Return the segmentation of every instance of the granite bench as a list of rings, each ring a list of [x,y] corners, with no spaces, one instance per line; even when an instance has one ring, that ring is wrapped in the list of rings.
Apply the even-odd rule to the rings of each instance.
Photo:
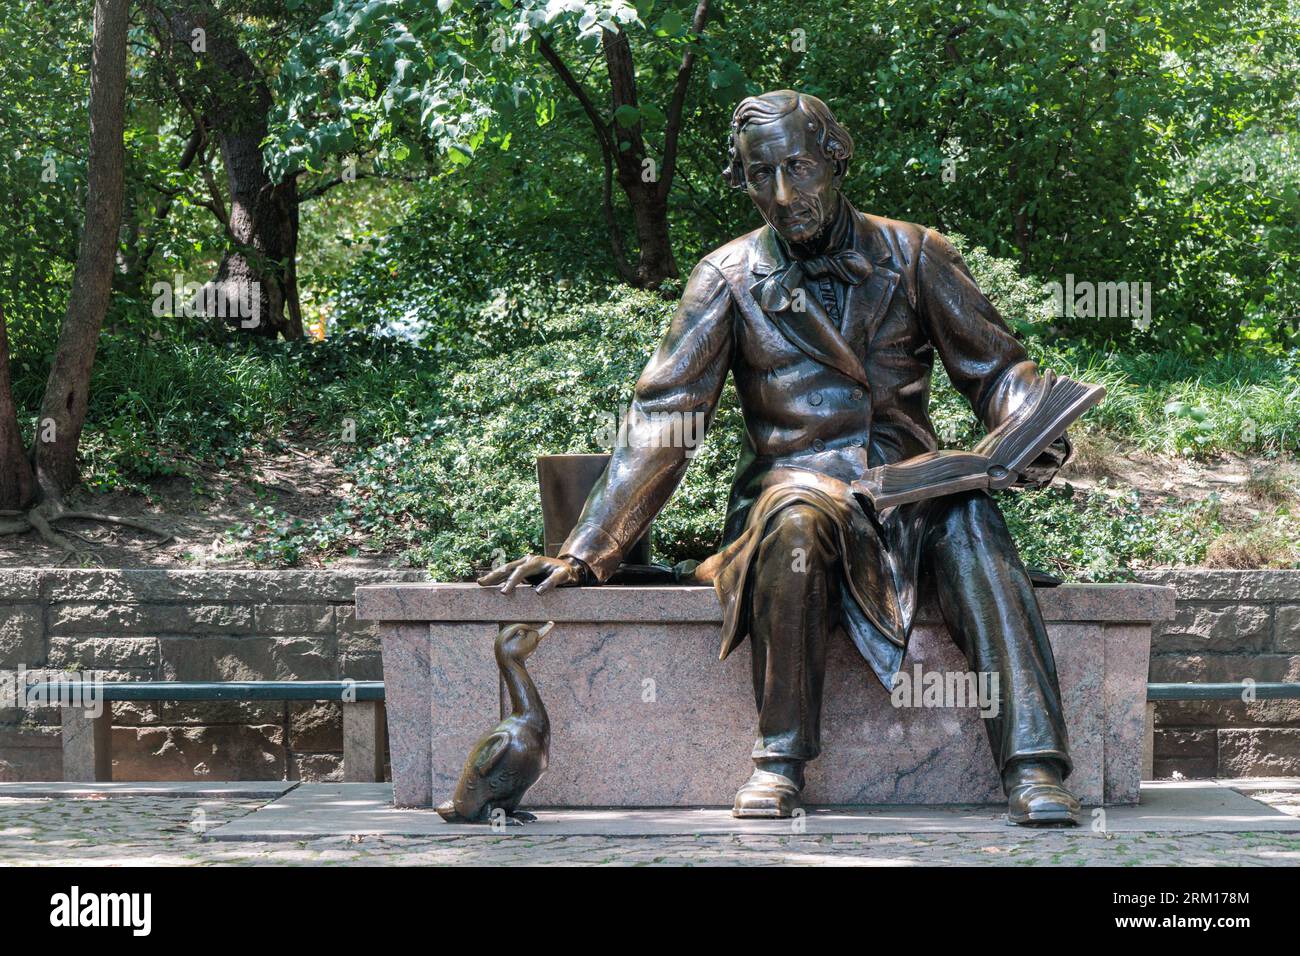
[[[385,726],[383,681],[321,681],[174,682],[170,681],[53,681],[31,687],[33,699],[60,706],[63,778],[65,782],[103,782],[112,780],[112,701],[340,701],[343,705],[343,776],[348,783],[384,781]]]
[[[389,729],[390,762],[397,806],[424,807],[451,794],[470,747],[497,719],[506,702],[493,656],[492,641],[503,623],[555,621],[557,627],[527,663],[553,722],[550,769],[527,796],[529,806],[726,806],[748,775],[755,723],[747,642],[725,661],[718,661],[720,609],[711,587],[619,586],[561,589],[542,597],[523,587],[510,596],[472,584],[395,583],[360,586],[356,593],[357,618],[380,622]],[[806,797],[811,804],[972,804],[998,802],[1003,798],[978,710],[970,707],[896,707],[845,637],[837,633],[828,655],[821,758],[810,765]],[[1055,653],[1075,768],[1070,782],[1085,804],[1136,804],[1142,767],[1147,675],[1152,623],[1173,616],[1175,592],[1167,587],[1120,584],[1065,586],[1037,592]],[[932,608],[922,608],[904,669],[963,674],[967,667]]]

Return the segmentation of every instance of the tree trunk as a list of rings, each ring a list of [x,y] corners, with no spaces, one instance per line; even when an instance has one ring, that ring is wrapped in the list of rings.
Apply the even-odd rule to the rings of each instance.
[[[0,308],[0,510],[15,510],[25,508],[34,496],[35,485],[32,470],[22,442],[12,390],[7,332],[4,314]]]
[[[124,196],[124,156],[123,135],[126,76],[126,45],[129,0],[96,0],[93,17],[93,47],[90,83],[90,131],[86,215],[67,308],[42,403],[35,444],[36,478],[44,495],[57,497],[77,483],[78,475],[76,453],[87,410],[89,386],[100,331],[109,304]]]
[[[660,183],[662,167],[647,156],[641,121],[624,126],[617,121],[618,110],[625,106],[639,109],[635,71],[630,43],[625,32],[621,30],[602,32],[602,42],[611,87],[614,151],[618,182],[630,204],[638,243],[638,256],[634,284],[644,288],[655,288],[666,279],[679,276],[672,253],[667,211],[667,182]]]
[[[267,115],[273,101],[269,87],[248,54],[238,45],[232,28],[207,3],[195,3],[169,14],[164,25],[176,49],[203,62],[205,68],[194,76],[203,85],[199,110],[203,122],[217,137],[230,195],[228,231],[233,246],[223,257],[214,280],[227,303],[257,303],[256,316],[226,314],[227,323],[256,336],[302,338],[303,328],[296,306],[295,263],[298,234],[297,185],[293,177],[275,186],[264,168],[261,144],[268,134]],[[203,50],[194,50],[194,30],[203,29]]]

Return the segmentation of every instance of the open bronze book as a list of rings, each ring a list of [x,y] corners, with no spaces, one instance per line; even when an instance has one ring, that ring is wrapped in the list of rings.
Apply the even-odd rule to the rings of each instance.
[[[975,489],[995,490],[1009,487],[1021,478],[1025,470],[1052,442],[1061,437],[1075,420],[1104,397],[1105,387],[1083,383],[1046,371],[1037,388],[1009,418],[983,438],[972,451],[941,450],[869,469],[852,487],[853,492],[878,511],[895,505]]]

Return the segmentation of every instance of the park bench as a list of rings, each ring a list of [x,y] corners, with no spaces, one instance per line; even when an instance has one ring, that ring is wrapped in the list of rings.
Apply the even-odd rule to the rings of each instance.
[[[337,701],[343,704],[344,781],[351,782],[372,782],[384,780],[385,722],[383,681],[335,681],[172,682],[158,681],[48,682],[32,689],[46,701],[60,706],[62,733],[63,780],[71,782],[111,781],[112,777],[111,729],[113,701]],[[85,705],[90,699],[105,703],[98,717],[88,712]]]
[[[1145,780],[1154,779],[1154,722],[1155,704],[1159,701],[1230,701],[1300,699],[1300,682],[1264,682],[1244,681],[1223,683],[1148,683],[1147,688],[1146,723],[1143,751],[1142,775]]]

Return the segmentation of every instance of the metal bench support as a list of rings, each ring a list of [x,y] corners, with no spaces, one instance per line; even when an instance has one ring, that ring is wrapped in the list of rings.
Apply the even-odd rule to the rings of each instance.
[[[106,782],[112,780],[111,728],[112,714],[110,702],[102,701],[102,714],[93,716],[80,706],[61,706],[63,780],[70,782]]]
[[[343,773],[345,782],[383,782],[384,776],[385,714],[383,700],[344,702],[343,707]]]

